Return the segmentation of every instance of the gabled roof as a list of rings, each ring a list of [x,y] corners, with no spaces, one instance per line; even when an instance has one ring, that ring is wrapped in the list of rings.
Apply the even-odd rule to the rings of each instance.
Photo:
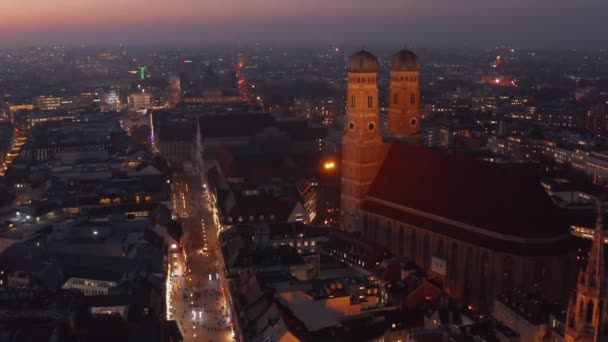
[[[238,198],[234,207],[227,213],[226,217],[231,217],[233,221],[231,223],[270,222],[287,222],[298,203],[296,199],[288,198],[252,197],[254,198],[241,197]],[[264,216],[263,220],[259,217],[263,215]],[[239,221],[239,217],[242,218],[242,222]],[[249,219],[253,216],[253,221]]]
[[[487,232],[527,239],[542,238],[559,238],[568,234],[568,226],[559,218],[563,215],[554,204],[532,173],[527,170],[516,166],[491,163],[439,152],[413,146],[393,144],[363,204],[363,209],[374,212],[381,211],[391,211],[424,218],[439,223],[436,218],[445,218],[451,220],[440,223],[455,226],[453,221],[480,228]]]

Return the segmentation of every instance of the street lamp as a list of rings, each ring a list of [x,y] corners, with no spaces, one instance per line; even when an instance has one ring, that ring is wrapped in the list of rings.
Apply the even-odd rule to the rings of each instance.
[[[329,171],[334,170],[336,167],[336,163],[333,161],[326,161],[323,165],[324,170]]]

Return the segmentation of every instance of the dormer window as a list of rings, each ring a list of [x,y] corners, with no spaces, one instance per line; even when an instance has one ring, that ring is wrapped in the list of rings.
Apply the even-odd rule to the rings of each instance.
[[[253,222],[254,221],[254,217],[253,216],[249,216],[249,222]]]
[[[238,218],[238,222],[243,222],[243,220],[242,216],[239,216]]]
[[[233,221],[233,218],[232,217],[228,217],[227,221],[230,223],[234,222]]]

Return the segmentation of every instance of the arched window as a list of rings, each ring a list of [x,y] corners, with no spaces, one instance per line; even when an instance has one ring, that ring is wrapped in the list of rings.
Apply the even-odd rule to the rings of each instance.
[[[592,322],[593,318],[593,313],[594,305],[592,301],[590,300],[589,299],[587,306],[586,317],[586,321],[589,325]]]
[[[457,285],[459,272],[458,267],[458,245],[455,241],[454,243],[453,241],[450,253],[448,273],[450,278],[450,286],[453,290]]]
[[[512,289],[513,285],[513,261],[511,257],[508,256],[503,259],[502,270],[502,274],[503,278],[502,280],[503,290],[508,290]]]
[[[404,247],[406,243],[406,239],[405,230],[403,226],[398,226],[399,236],[398,248],[398,252],[399,256],[404,256]]]
[[[395,105],[398,104],[398,93],[395,93],[393,96],[393,102]]]
[[[373,96],[368,96],[368,108],[373,108]]]
[[[416,262],[417,254],[417,248],[416,233],[413,229],[410,238],[410,249],[409,254],[412,260],[412,261]]]
[[[535,263],[535,267],[534,276],[535,278],[534,287],[538,288],[542,287],[546,273],[547,272],[546,267],[543,261],[538,259]]]
[[[473,279],[474,273],[472,269],[474,267],[473,262],[473,251],[472,247],[467,247],[465,254],[465,262],[463,266],[465,279],[464,287],[463,300],[465,302],[471,302],[473,292]]]
[[[480,301],[482,305],[487,305],[489,300],[488,295],[489,295],[488,286],[490,282],[489,275],[490,275],[489,264],[489,256],[487,252],[483,252],[480,260],[481,264],[480,271],[481,280],[479,294],[480,292]]]
[[[437,239],[436,244],[435,256],[436,256],[443,259],[445,258],[444,251],[444,241],[442,237],[441,237]]]
[[[355,96],[351,96],[351,107],[354,108],[355,106]]]
[[[378,238],[378,228],[379,230],[378,217],[376,216],[373,217],[372,225],[370,231],[371,235],[373,236],[371,240],[377,243],[379,243],[380,242]]]
[[[430,247],[430,237],[428,233],[427,232],[424,236],[423,241],[423,256],[424,258],[423,263],[423,267],[428,270],[430,262],[431,257],[430,252],[431,254]]]
[[[410,100],[412,105],[416,104],[415,103],[415,94],[413,93],[411,93]]]
[[[603,316],[602,315],[604,311],[604,306],[603,301],[600,301],[598,304],[598,309],[597,307],[598,313],[598,318],[601,320]]]
[[[391,250],[391,232],[392,226],[391,222],[386,222],[385,227],[385,244],[384,244],[387,249]]]

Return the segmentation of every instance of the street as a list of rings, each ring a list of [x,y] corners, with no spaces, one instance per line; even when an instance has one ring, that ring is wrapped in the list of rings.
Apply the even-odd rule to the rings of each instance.
[[[233,341],[231,326],[231,321],[227,314],[227,305],[220,286],[217,247],[216,228],[213,220],[207,209],[205,193],[200,186],[199,177],[189,177],[187,181],[189,190],[184,199],[191,202],[186,206],[192,210],[183,221],[184,243],[187,259],[187,270],[184,277],[174,277],[170,288],[171,318],[176,320],[184,337],[184,341],[209,341],[228,342]],[[176,190],[183,194],[184,186],[179,186]]]

